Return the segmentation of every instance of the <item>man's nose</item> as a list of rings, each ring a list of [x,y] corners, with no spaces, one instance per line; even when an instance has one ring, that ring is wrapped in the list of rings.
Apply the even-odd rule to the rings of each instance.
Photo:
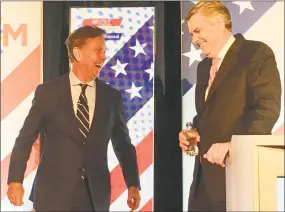
[[[194,34],[192,37],[192,42],[197,45],[198,41],[199,40],[197,35]]]
[[[106,60],[106,55],[105,51],[102,55],[101,59],[104,61]]]

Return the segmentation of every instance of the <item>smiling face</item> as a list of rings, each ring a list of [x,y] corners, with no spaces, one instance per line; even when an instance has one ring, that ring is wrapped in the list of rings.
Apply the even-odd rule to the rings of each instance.
[[[68,37],[65,43],[67,47],[69,59],[72,64],[72,71],[77,77],[80,81],[85,83],[94,80],[94,78],[98,77],[100,71],[106,59],[106,46],[104,37],[105,31],[100,28],[91,26],[83,26],[73,31]]]
[[[225,36],[223,36],[225,29],[224,23],[221,17],[217,16],[211,17],[206,17],[202,12],[198,12],[191,17],[187,23],[188,24],[189,32],[192,37],[192,42],[200,47],[202,51],[205,56],[211,58],[216,57],[220,49],[221,39]]]
[[[76,63],[78,68],[80,66],[81,74],[85,76],[84,78],[88,78],[93,79],[97,77],[98,77],[100,70],[106,59],[106,47],[105,40],[103,36],[96,36],[98,37],[90,38],[86,39],[83,45],[79,47],[74,47],[73,50],[73,54],[76,60],[74,63]]]

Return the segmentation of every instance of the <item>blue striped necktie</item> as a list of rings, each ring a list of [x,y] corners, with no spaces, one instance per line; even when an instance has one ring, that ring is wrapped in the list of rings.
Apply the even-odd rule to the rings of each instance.
[[[85,92],[88,85],[86,84],[78,84],[80,85],[82,90],[77,103],[77,118],[79,121],[79,129],[80,133],[85,137],[86,139],[89,131],[89,109],[87,100]]]

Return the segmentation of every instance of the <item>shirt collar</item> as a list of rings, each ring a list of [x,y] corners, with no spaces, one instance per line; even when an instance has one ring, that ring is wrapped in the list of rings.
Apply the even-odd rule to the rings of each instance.
[[[218,55],[218,57],[219,59],[223,59],[231,46],[234,42],[235,40],[235,38],[232,34],[224,46],[220,51]]]
[[[83,83],[78,79],[77,77],[74,73],[73,71],[70,71],[69,75],[70,81],[71,86],[73,86],[81,84]],[[95,87],[95,80],[91,80],[90,82],[86,83],[84,83],[83,84],[87,84],[88,86]]]

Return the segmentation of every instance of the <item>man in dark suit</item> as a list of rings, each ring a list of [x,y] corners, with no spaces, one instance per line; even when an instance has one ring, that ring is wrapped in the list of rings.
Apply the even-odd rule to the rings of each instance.
[[[72,67],[70,73],[57,79],[38,86],[36,90],[32,106],[17,139],[12,152],[9,170],[8,185],[8,197],[11,203],[18,206],[23,204],[22,198],[24,193],[22,184],[27,161],[29,157],[32,145],[42,128],[45,133],[41,159],[35,179],[33,197],[35,211],[108,211],[110,206],[110,179],[107,161],[107,149],[110,138],[115,152],[120,163],[128,190],[128,198],[127,203],[132,211],[139,207],[140,199],[140,185],[135,147],[131,143],[124,115],[122,99],[120,92],[96,78],[106,58],[105,53],[106,49],[104,37],[105,32],[101,29],[86,26],[78,29],[71,33],[66,42]]]
[[[185,19],[188,25],[193,43],[199,46],[206,57],[199,64],[197,70],[197,80],[195,98],[197,115],[194,117],[193,126],[199,134],[196,138],[199,149],[199,153],[196,157],[193,177],[188,204],[188,211],[195,211],[200,210],[209,211],[226,211],[225,165],[224,160],[229,151],[229,147],[232,135],[267,134],[271,134],[271,131],[279,116],[281,100],[281,85],[280,78],[273,52],[267,45],[261,42],[246,40],[241,34],[233,35],[232,32],[231,17],[229,11],[221,2],[199,2],[189,11]],[[179,144],[183,151],[187,151],[189,143],[184,135],[184,129],[179,135]]]

